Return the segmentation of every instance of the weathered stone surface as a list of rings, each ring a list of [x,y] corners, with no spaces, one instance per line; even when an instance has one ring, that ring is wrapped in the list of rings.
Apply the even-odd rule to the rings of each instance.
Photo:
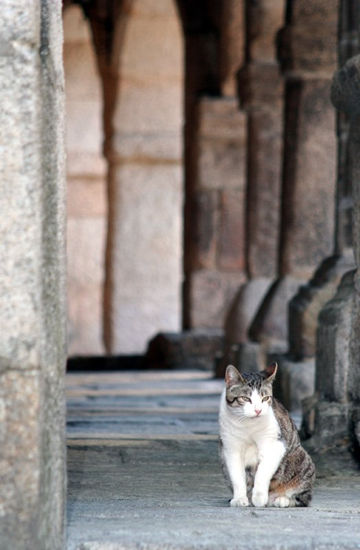
[[[350,352],[349,348],[351,331],[352,315],[354,303],[354,288],[353,284],[354,272],[352,271],[344,275],[344,276],[333,299],[326,304],[321,311],[319,317],[319,325],[317,339],[316,364],[316,389],[321,397],[330,400],[343,402],[347,400],[348,387],[347,383],[349,370]]]
[[[316,407],[319,397],[317,393],[316,393],[303,399],[301,404],[302,406],[302,417],[300,435],[301,439],[304,440],[308,439],[314,434],[315,430],[315,419]]]
[[[218,240],[220,200],[219,194],[217,190],[200,190],[194,193],[193,199],[192,212],[194,221],[193,238],[193,253],[192,264],[193,268],[213,268],[216,263]]]
[[[91,217],[68,217],[67,230],[68,276],[68,351],[70,355],[79,355],[100,354],[104,353],[104,349],[102,329],[103,309],[103,293],[105,256],[106,222],[105,218],[101,216]]]
[[[238,74],[238,91],[241,105],[247,118],[247,170],[245,238],[244,268],[250,280],[239,290],[228,314],[225,327],[226,335],[225,353],[217,368],[222,372],[230,361],[232,344],[245,343],[248,339],[248,330],[256,312],[270,285],[270,278],[277,276],[278,260],[278,240],[279,234],[282,138],[282,100],[283,92],[282,81],[275,57],[275,39],[276,33],[282,22],[284,2],[280,0],[270,4],[263,1],[246,5],[246,43],[244,64]],[[257,352],[254,354],[250,344],[251,351],[241,345],[238,350],[240,355],[236,360],[242,368],[251,370],[258,368]]]
[[[346,62],[344,66],[339,69],[334,75],[331,90],[331,99],[334,105],[337,109],[349,114],[352,117],[360,115],[359,99],[360,95],[360,55],[353,57]]]
[[[117,215],[113,217],[111,252],[111,261],[108,267],[108,298],[107,309],[108,320],[107,343],[108,349],[120,353],[140,353],[145,350],[148,339],[152,337],[160,330],[178,331],[180,327],[181,309],[180,293],[181,285],[181,210],[182,184],[177,166],[150,165],[142,166],[130,165],[117,166],[116,180],[111,183],[112,203],[116,207]]]
[[[349,405],[346,403],[342,403],[326,400],[320,400],[315,407],[315,424],[316,428],[315,435],[308,441],[307,445],[310,449],[317,450],[321,456],[326,448],[327,453],[336,453],[339,463],[341,463],[341,454],[345,455],[345,451],[350,449],[351,443],[349,436]]]
[[[0,221],[1,250],[0,273],[0,327],[1,331],[0,350],[1,406],[2,426],[1,431],[0,550],[36,548],[40,550],[59,550],[63,548],[65,488],[64,463],[64,408],[63,377],[65,362],[66,319],[65,312],[65,260],[64,247],[65,219],[64,152],[62,42],[61,3],[44,0],[41,5],[20,0],[7,0],[2,7],[0,78],[2,84],[0,88],[0,140],[1,210],[4,214]]]
[[[221,194],[221,204],[219,228],[218,261],[218,265],[220,269],[241,271],[245,270],[245,231],[244,210],[245,198],[243,189],[233,189],[229,190],[225,189]]]
[[[85,284],[73,281],[68,287],[68,356],[104,355],[103,335],[101,322],[103,315],[103,294],[99,284],[89,282]],[[95,324],[94,320],[98,320]]]
[[[277,273],[280,214],[282,153],[283,99],[282,81],[276,64],[268,65],[258,64],[248,64],[239,74],[239,86],[241,102],[248,115],[248,131],[247,146],[248,152],[247,175],[247,216],[246,220],[247,236],[247,269],[249,277],[275,277]]]
[[[286,4],[285,0],[261,0],[256,2],[252,2],[247,5],[247,49],[249,60],[257,62],[270,64],[276,61],[276,36],[279,29],[282,25],[285,17],[285,10]]]
[[[358,276],[355,270],[344,275],[335,296],[322,310],[319,317],[316,384],[319,401],[314,407],[316,412],[313,438],[310,439],[310,445],[322,451],[326,449],[326,461],[334,448],[343,450],[342,455],[349,462],[356,447],[356,413],[353,409],[357,400],[356,393],[360,386],[358,365],[360,352],[358,340],[359,314],[359,299]],[[334,76],[331,95],[334,105],[342,111],[338,118],[339,144],[337,195],[338,205],[336,213],[337,230],[336,239],[336,247],[342,254],[353,240],[354,247],[355,265],[359,266],[359,205],[358,184],[360,172],[359,157],[359,112],[357,101],[360,97],[358,89],[359,72],[358,57],[353,57]],[[343,2],[340,16],[340,32],[339,55],[341,62],[359,50],[358,33],[353,31],[359,27],[359,11],[353,2]],[[353,207],[353,232],[349,231],[349,213]],[[338,459],[337,468],[343,467]],[[345,464],[345,468],[349,468],[349,464]]]
[[[105,218],[107,211],[106,189],[105,188],[104,181],[98,180],[90,181],[85,178],[79,178],[79,179],[68,181],[67,192],[67,210],[69,219],[80,218]]]
[[[318,316],[321,309],[334,295],[342,276],[353,267],[353,253],[343,256],[333,256],[326,259],[315,273],[313,278],[305,286],[301,286],[299,291],[289,303],[289,339],[290,353],[295,357],[300,359],[304,357],[314,357],[316,352],[316,336],[318,324]]]
[[[194,328],[220,328],[224,326],[226,316],[231,307],[239,287],[245,282],[245,278],[243,274],[234,272],[223,272],[208,270],[202,270],[195,272],[192,276],[190,285],[190,294],[192,306],[191,325]]]
[[[225,328],[227,340],[234,343],[244,342],[248,340],[248,330],[250,325],[272,282],[269,278],[255,278],[246,282],[239,290],[235,298],[231,309],[228,314]]]
[[[104,277],[107,205],[106,186],[107,169],[105,159],[102,154],[103,134],[101,81],[97,72],[96,63],[88,21],[79,6],[71,6],[64,10],[64,64],[66,87],[66,138],[67,160],[66,164],[67,180],[67,255],[68,277],[68,326],[69,354],[80,354],[104,353],[104,346],[102,338],[102,301]]]
[[[281,117],[276,117],[276,113],[252,113],[249,118],[250,132],[249,170],[254,170],[248,174],[249,178],[247,218],[247,261],[249,276],[254,277],[273,277],[277,274],[278,262],[279,230],[280,214],[281,152],[282,148],[280,131]]]
[[[329,97],[330,76],[336,64],[336,42],[337,2],[326,3],[321,0],[308,7],[303,0],[296,0],[287,11],[286,26],[281,32],[279,52],[285,78],[284,162],[282,176],[282,212],[279,251],[279,279],[266,297],[250,329],[251,336],[258,341],[271,341],[286,350],[287,346],[288,328],[287,302],[297,291],[299,287],[311,274],[321,260],[332,253],[334,221],[329,212],[334,212],[334,194],[332,190],[335,179],[336,151],[335,118]],[[333,51],[329,45],[329,32]]]
[[[148,349],[145,358],[146,364],[151,368],[195,368],[204,369],[212,372],[214,368],[216,354],[223,349],[224,339],[223,331],[218,329],[208,329],[204,330],[196,329],[198,330],[185,331],[178,333],[161,333],[156,336],[149,343]]]
[[[301,413],[303,399],[308,398],[314,394],[315,380],[315,361],[313,357],[302,361],[295,361],[289,356],[284,355],[278,356],[271,353],[268,359],[268,364],[274,360],[278,362],[279,366],[274,389],[275,395],[285,406],[290,411]]]
[[[280,45],[280,56],[286,70],[313,73],[317,71],[332,75],[337,59],[337,37],[339,0],[317,0],[310,3],[306,0],[296,0],[291,3],[287,16],[287,25],[282,31]]]
[[[111,87],[117,79],[120,85],[115,98],[107,97],[106,110],[108,118],[106,122],[107,140],[112,140],[107,152],[111,175],[109,191],[109,230],[105,303],[105,339],[107,351],[111,353],[135,354],[144,352],[148,340],[161,330],[179,331],[181,322],[182,245],[182,218],[183,196],[181,160],[182,156],[183,82],[183,49],[180,23],[174,2],[157,2],[153,0],[137,0],[122,14],[124,25],[118,66],[111,67],[111,74],[105,60],[101,58],[105,88]],[[119,47],[120,40],[114,45]]]
[[[243,63],[245,34],[245,17],[244,0],[225,0],[222,4],[220,58],[220,72],[222,95],[236,97],[236,72]]]
[[[304,281],[290,276],[286,276],[276,281],[271,287],[267,293],[257,313],[249,330],[249,335],[253,340],[264,343],[271,348],[275,347],[287,351],[288,329],[288,302],[294,297],[300,286]]]
[[[360,448],[360,411],[359,407],[356,407],[353,413],[354,431],[355,436],[356,440],[355,445],[357,445],[357,452]]]
[[[266,354],[261,345],[256,342],[247,341],[242,343],[234,344],[225,338],[222,352],[216,356],[215,367],[215,376],[218,378],[224,378],[227,365],[234,365],[240,372],[258,372],[266,367]]]
[[[198,172],[198,185],[205,188],[220,189],[228,187],[245,189],[245,155],[246,151],[245,140],[245,115],[238,109],[237,100],[228,98],[202,98],[199,102],[199,149]]]
[[[237,354],[237,363],[238,367],[241,372],[258,372],[265,369],[266,365],[266,354],[263,348],[259,344],[255,342],[247,341],[239,344]]]
[[[281,274],[289,273],[300,278],[310,277],[314,269],[323,259],[332,253],[334,226],[334,187],[336,167],[335,115],[329,99],[329,79],[313,78],[308,80],[290,79],[287,84],[283,189],[283,200],[287,208],[283,210],[282,233]]]

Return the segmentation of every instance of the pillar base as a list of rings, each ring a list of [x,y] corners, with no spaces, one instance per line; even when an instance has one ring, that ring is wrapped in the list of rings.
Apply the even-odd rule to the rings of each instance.
[[[318,477],[342,475],[346,472],[350,474],[358,472],[359,466],[357,455],[356,445],[354,445],[353,426],[354,409],[347,403],[341,403],[332,401],[328,401],[323,399],[318,402],[315,398],[315,404],[313,408],[315,416],[315,430],[312,436],[304,442],[304,446],[312,456],[316,465]],[[301,432],[304,433],[303,427]]]
[[[270,288],[263,301],[249,330],[249,334],[251,339],[258,342],[266,343],[267,349],[282,348],[285,352],[287,348],[288,332],[288,303],[290,299],[294,297],[299,288],[306,281],[288,275],[276,280]]]
[[[233,305],[226,321],[225,331],[227,340],[232,343],[246,342],[248,338],[248,329],[257,311],[270,287],[272,279],[264,277],[257,277],[245,283],[240,289],[234,301]]]
[[[314,394],[315,378],[315,358],[307,358],[300,361],[295,361],[290,355],[286,354],[282,355],[270,353],[267,358],[269,365],[272,361],[276,361],[279,365],[274,387],[275,398],[276,396],[288,411],[301,413],[302,407],[302,400]]]
[[[322,308],[328,301],[332,299],[343,275],[348,271],[354,268],[354,260],[352,250],[348,250],[342,255],[332,256],[324,260],[319,267],[310,281],[305,285],[300,287],[298,292],[289,303],[289,339],[290,353],[295,357],[311,357],[315,356],[316,350],[316,335],[318,323],[318,316]]]

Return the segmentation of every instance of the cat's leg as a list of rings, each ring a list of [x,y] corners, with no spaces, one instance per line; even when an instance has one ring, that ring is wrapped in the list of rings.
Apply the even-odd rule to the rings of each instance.
[[[230,480],[233,492],[233,497],[230,502],[230,506],[235,507],[249,506],[249,501],[247,496],[247,492],[245,468],[243,454],[240,450],[232,450],[224,448],[223,451],[223,456],[224,460]]]
[[[259,464],[256,472],[252,497],[252,502],[254,506],[266,506],[269,498],[269,488],[270,482],[278,467],[285,453],[285,445],[280,441],[271,441],[273,442],[264,443],[259,449]]]
[[[309,506],[312,498],[312,490],[315,479],[315,468],[312,461],[302,448],[298,451],[295,462],[291,454],[287,458],[288,463],[295,463],[297,466],[293,476],[289,478],[289,469],[286,464],[281,467],[271,481],[270,485],[269,500],[269,504],[278,507],[304,507]],[[287,470],[286,475],[284,475],[284,468]]]

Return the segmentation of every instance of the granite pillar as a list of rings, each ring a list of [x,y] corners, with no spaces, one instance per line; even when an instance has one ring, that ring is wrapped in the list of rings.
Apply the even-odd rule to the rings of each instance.
[[[108,184],[109,221],[107,235],[104,319],[105,346],[108,353],[125,354],[136,354],[144,352],[148,340],[161,330],[181,330],[182,305],[181,296],[182,274],[182,217],[183,197],[182,176],[183,68],[183,47],[180,23],[174,0],[151,1],[137,0],[132,2],[126,1],[95,8],[84,6],[92,21],[104,91],[105,154],[109,163]],[[99,24],[103,15],[103,25]]]
[[[334,127],[335,119],[329,96],[330,79],[336,65],[337,52],[336,45],[338,14],[338,0],[319,0],[309,3],[304,0],[296,0],[288,3],[286,14],[286,23],[279,36],[279,54],[286,83],[285,98],[284,152],[279,263],[279,276],[264,300],[250,329],[250,335],[255,341],[266,342],[267,347],[285,351],[287,347],[288,331],[288,302],[312,273],[317,264],[332,251],[334,224],[334,190],[336,150]]]
[[[290,409],[300,407],[302,398],[311,396],[314,392],[315,376],[315,357],[317,348],[317,364],[331,365],[329,354],[337,358],[344,343],[339,344],[344,333],[349,330],[345,327],[349,300],[351,301],[348,278],[345,277],[337,294],[337,288],[344,274],[354,268],[351,223],[352,204],[349,150],[349,117],[345,112],[339,112],[337,118],[337,170],[335,200],[335,219],[333,255],[323,261],[309,282],[301,287],[289,304],[289,353],[278,358],[282,366],[282,376],[278,380],[284,378],[283,389],[284,399]],[[342,2],[339,12],[339,63],[344,64],[347,58],[358,51],[358,40],[355,40],[354,29],[359,18],[355,4]],[[296,373],[300,370],[307,387],[305,392],[299,393]],[[326,339],[332,331],[333,335],[327,346],[324,341],[324,330],[319,330],[319,340],[317,345],[317,332],[319,321],[325,327]],[[344,309],[338,307],[343,299]],[[288,392],[284,390],[292,387],[293,391]],[[335,336],[340,329],[340,337]]]
[[[277,263],[279,236],[281,180],[282,142],[283,85],[276,56],[276,36],[284,17],[284,1],[248,3],[246,10],[246,60],[238,75],[238,90],[240,101],[247,118],[246,244],[245,251],[246,273],[249,280],[240,290],[226,331],[228,340],[233,343],[246,342],[249,326],[263,298],[271,283],[277,276]]]
[[[245,118],[243,113],[239,111],[236,98],[216,98],[204,97],[199,100],[197,115],[198,124],[197,163],[197,177],[192,196],[193,236],[191,250],[191,271],[188,278],[189,297],[190,301],[189,320],[191,328],[222,328],[239,287],[245,280],[245,258],[244,254],[245,236],[244,202],[245,192]]]
[[[61,550],[64,546],[65,475],[65,403],[63,386],[66,354],[65,273],[64,95],[61,2],[46,0],[38,3],[8,0],[2,7],[0,74],[0,100],[1,104],[0,121],[1,212],[0,311],[0,411],[1,423],[0,548],[18,550]]]
[[[360,196],[359,189],[360,167],[359,159],[360,135],[359,83],[360,79],[360,56],[351,57],[335,74],[332,87],[332,100],[335,106],[349,117],[350,125],[348,141],[349,164],[347,173],[352,185],[353,207],[353,241],[356,270],[345,274],[333,299],[324,306],[319,317],[318,339],[316,359],[316,394],[318,398],[313,404],[313,425],[309,421],[309,417],[305,418],[305,431],[312,436],[307,445],[322,458],[322,449],[327,448],[326,461],[338,468],[338,462],[345,462],[345,467],[353,467],[353,460],[359,448],[359,426],[360,382],[359,359],[360,352],[358,335],[359,325],[359,277],[360,247],[359,238],[360,216]],[[328,420],[330,415],[332,420],[329,429]]]

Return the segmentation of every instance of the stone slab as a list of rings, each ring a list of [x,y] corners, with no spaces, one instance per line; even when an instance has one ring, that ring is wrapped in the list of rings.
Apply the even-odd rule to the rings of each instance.
[[[161,368],[203,368],[207,370],[212,371],[214,367],[215,358],[216,354],[222,350],[224,342],[224,335],[222,329],[215,329],[199,330],[200,329],[174,333],[159,333],[149,344],[145,360],[150,367]]]

